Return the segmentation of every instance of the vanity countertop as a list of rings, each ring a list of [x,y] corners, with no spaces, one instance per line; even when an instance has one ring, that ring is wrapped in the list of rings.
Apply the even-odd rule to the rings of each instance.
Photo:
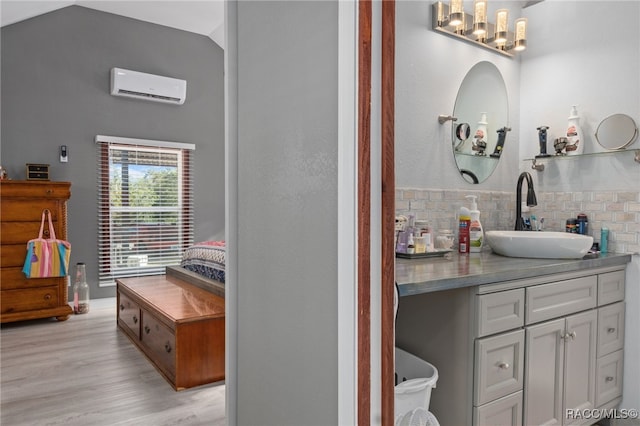
[[[395,277],[399,287],[399,296],[407,296],[485,284],[536,277],[543,275],[577,271],[589,268],[607,267],[623,265],[631,261],[631,254],[617,254],[613,253],[594,255],[589,255],[582,259],[550,259],[516,258],[500,256],[489,251],[485,252],[463,255],[454,252],[450,259],[444,258],[430,258],[414,259],[396,258]]]

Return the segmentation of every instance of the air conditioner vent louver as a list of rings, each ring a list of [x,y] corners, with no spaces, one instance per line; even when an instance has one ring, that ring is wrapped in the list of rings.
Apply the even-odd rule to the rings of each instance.
[[[121,96],[151,101],[167,103],[178,105],[183,104],[186,98],[186,81],[169,77],[166,77],[118,68],[112,68],[111,73],[111,94],[115,96]]]

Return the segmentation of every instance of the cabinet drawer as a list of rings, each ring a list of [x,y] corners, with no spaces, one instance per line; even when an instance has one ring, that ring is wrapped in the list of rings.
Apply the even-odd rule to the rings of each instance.
[[[142,313],[143,317],[141,335],[141,341],[151,353],[151,357],[154,361],[171,379],[175,379],[176,358],[176,351],[175,336],[173,332],[150,313],[143,309]]]
[[[41,222],[7,222],[3,221],[0,225],[0,230],[2,237],[2,244],[24,244],[25,250],[27,242],[32,239],[38,238]],[[60,231],[60,227],[57,222],[53,222],[55,234],[58,239],[64,239],[65,235]],[[48,225],[46,225],[43,234],[43,238],[49,238],[50,234],[48,229]]]
[[[18,267],[22,268],[25,260],[27,251],[26,242],[18,244],[2,244],[1,248],[0,267],[5,268],[14,267]],[[3,271],[3,281],[4,279],[4,269]]]
[[[522,425],[522,391],[520,391],[479,407],[474,407],[473,418],[473,426],[518,426]]]
[[[623,301],[612,305],[602,307],[598,309],[598,337],[597,356],[600,357],[610,353],[614,352],[623,348],[624,344],[625,305]]]
[[[53,308],[58,306],[58,287],[53,287],[44,287],[28,289],[10,290],[3,290],[0,296],[1,314],[17,312]]]
[[[22,264],[21,266],[8,268],[2,268],[0,273],[1,275],[0,286],[2,290],[25,289],[56,286],[60,285],[62,289],[65,289],[67,284],[67,277],[37,278],[27,279],[22,270]],[[4,252],[2,254],[4,257]]]
[[[54,199],[21,199],[7,200],[3,199],[0,208],[1,215],[3,222],[34,222],[41,223],[42,213],[43,209],[49,209],[51,213],[53,222],[58,220],[58,209],[65,202]]]
[[[475,345],[474,392],[474,405],[478,406],[522,389],[523,383],[524,337],[524,329],[491,337],[476,340]]]
[[[526,289],[526,324],[530,324],[559,317],[595,307],[597,300],[597,276],[588,276],[569,280],[534,286],[530,287]]]
[[[599,407],[617,397],[622,396],[623,351],[621,350],[605,356],[597,360],[596,398],[596,407]]]
[[[119,292],[118,295],[118,322],[122,325],[138,339],[140,339],[140,334],[141,314],[139,306],[126,295]]]
[[[524,325],[524,308],[525,290],[524,288],[482,295],[477,296],[476,300],[477,308],[477,316],[476,321],[478,325],[477,336],[480,337],[520,327]]]
[[[598,275],[598,305],[604,305],[623,300],[625,293],[625,271],[614,271],[616,272],[606,273]]]
[[[4,201],[5,198],[57,198],[66,199],[70,198],[70,182],[55,182],[51,181],[47,182],[19,181],[15,180],[13,181],[4,181],[0,186],[0,193]]]

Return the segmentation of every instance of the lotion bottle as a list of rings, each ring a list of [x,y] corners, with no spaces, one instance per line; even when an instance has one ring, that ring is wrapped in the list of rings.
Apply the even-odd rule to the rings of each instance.
[[[577,111],[577,107],[574,105],[571,110],[570,115],[568,119],[567,135],[567,144],[565,148],[567,155],[578,155],[583,154],[584,150],[584,143],[583,134],[579,124],[579,116]]]
[[[459,220],[458,245],[458,253],[469,253],[469,241],[470,233],[469,235],[470,219],[471,221],[469,208],[464,207],[460,207]]]
[[[470,218],[469,233],[469,251],[472,253],[478,253],[481,251],[483,244],[483,229],[480,220],[480,212],[477,206],[477,196],[473,195],[469,195],[465,197],[471,200]]]

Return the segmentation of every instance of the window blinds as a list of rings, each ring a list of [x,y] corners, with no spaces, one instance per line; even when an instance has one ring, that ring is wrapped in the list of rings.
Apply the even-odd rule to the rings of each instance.
[[[193,220],[192,155],[193,145],[169,142],[98,136],[98,217],[99,281],[101,286],[113,285],[116,278],[164,274],[166,266],[179,264],[184,250],[193,243]]]

